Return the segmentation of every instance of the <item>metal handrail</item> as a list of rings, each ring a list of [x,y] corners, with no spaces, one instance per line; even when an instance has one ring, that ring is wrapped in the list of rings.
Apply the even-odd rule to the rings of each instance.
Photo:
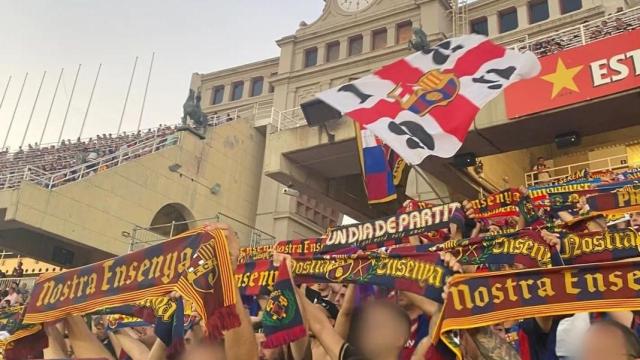
[[[272,114],[272,119],[275,120],[277,116],[277,121],[274,126],[273,132],[278,132],[282,130],[285,130],[298,127],[307,123],[304,117],[301,112],[301,107],[295,107],[289,109],[280,111],[274,108]]]
[[[174,145],[178,142],[169,143],[169,138],[178,138],[176,132],[162,137],[155,137],[129,148],[119,150],[113,154],[104,156],[102,158],[87,162],[86,163],[51,174],[30,166],[26,166],[24,173],[18,173],[4,176],[0,176],[0,188],[2,190],[19,186],[22,181],[32,181],[50,190],[62,184],[75,181],[80,180],[97,172],[104,167],[111,168],[118,166],[128,160],[137,158],[141,156],[153,153],[167,146]],[[36,175],[34,173],[39,173],[45,177]],[[3,177],[5,181],[3,185]],[[131,142],[134,144],[138,142]]]
[[[122,131],[119,133],[113,134],[115,133],[104,134],[107,135],[111,135],[118,136],[122,134],[134,134],[139,132],[143,134],[149,130],[153,130],[156,134],[160,130],[162,130],[168,126],[175,126],[167,124],[160,127],[160,126],[148,128],[138,129],[140,130]],[[60,142],[49,142],[38,144],[38,147],[42,149],[43,148],[48,147],[52,145],[56,146],[60,144]],[[95,135],[76,139],[76,142],[80,141],[80,142],[89,140],[90,139],[97,140],[97,136],[102,134],[97,134]],[[10,150],[7,154],[11,154],[16,153],[18,149],[14,150]],[[27,151],[30,149],[22,149],[23,151]],[[66,139],[61,139],[64,140]]]
[[[215,216],[211,217],[181,221],[172,221],[171,223],[161,224],[144,227],[135,224],[131,232],[128,236],[130,242],[129,251],[137,250],[141,246],[147,246],[164,241],[179,234],[174,231],[178,225],[189,224],[189,228],[193,228],[197,225],[201,225],[210,222],[222,222],[227,223],[233,227],[235,231],[241,233],[237,236],[248,235],[248,240],[249,246],[254,246],[274,243],[276,239],[273,235],[260,230],[245,222],[229,215],[219,212]],[[160,229],[168,229],[168,235],[161,235],[156,231]],[[247,235],[244,230],[249,230]]]
[[[254,118],[254,123],[263,120],[267,119],[269,120],[273,119],[274,109],[272,100],[264,100],[266,101],[257,102],[254,106],[253,114]]]
[[[44,158],[34,162],[31,161],[27,164],[16,165],[4,167],[2,168],[2,172],[6,173],[17,172],[22,172],[25,166],[30,166],[35,169],[35,165],[47,164],[52,161],[46,159],[46,154],[41,156]],[[165,128],[157,128],[156,132],[149,134],[145,134],[139,138],[124,144],[128,146],[135,145],[145,142],[153,138],[157,138],[158,134],[158,130],[161,130]],[[65,160],[60,160],[64,164],[69,164],[73,161],[70,158]],[[75,149],[76,150],[69,150],[69,152],[75,153],[79,150]],[[14,175],[12,174],[4,174],[7,175]],[[1,177],[5,175],[0,175]]]
[[[150,139],[149,141],[139,144],[133,147],[118,151],[112,155],[108,155],[94,161],[88,162],[78,166],[66,170],[51,176],[51,180],[49,184],[49,190],[60,183],[65,183],[69,180],[77,179],[78,180],[91,175],[94,170],[97,172],[104,166],[110,168],[118,166],[127,160],[134,159],[140,157],[135,155],[145,155],[153,153],[163,148],[165,144],[163,143],[161,148],[155,148],[161,140],[166,140],[171,137],[176,137],[175,133],[159,138]],[[61,179],[55,179],[56,177],[67,174],[67,176]],[[151,144],[151,152],[146,152]]]
[[[541,183],[551,182],[555,180],[559,180],[571,175],[575,172],[570,169],[579,170],[589,166],[589,170],[594,172],[599,171],[624,169],[629,167],[627,154],[604,158],[555,167],[546,169],[542,172],[552,174],[560,170],[566,170],[566,172],[561,175],[551,176],[545,179],[535,179],[535,175],[540,173],[536,171],[532,171],[525,173],[525,184],[528,186],[532,186]],[[607,162],[607,166],[599,168],[591,169],[589,165],[605,161]],[[625,160],[626,164],[613,164],[615,159],[621,160]]]
[[[241,115],[247,116],[256,115],[259,109],[259,105],[267,103],[272,104],[272,100],[266,100],[238,107],[231,110],[223,111],[223,114],[213,114],[208,116],[208,125],[214,127],[232,121],[239,119]]]
[[[31,291],[33,288],[38,277],[20,277],[18,278],[14,277],[10,277],[8,278],[0,278],[0,289],[4,289],[11,285],[12,284],[10,283],[17,282],[19,286],[20,284],[25,283],[27,284],[27,290]]]

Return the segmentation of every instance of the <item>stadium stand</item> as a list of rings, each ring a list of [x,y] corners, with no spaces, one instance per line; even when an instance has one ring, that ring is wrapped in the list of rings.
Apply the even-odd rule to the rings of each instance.
[[[117,165],[125,161],[139,157],[175,143],[177,139],[174,135],[177,127],[161,125],[157,128],[127,134],[123,133],[118,135],[108,134],[98,135],[94,138],[62,141],[59,145],[42,146],[29,144],[27,150],[20,148],[12,153],[5,150],[0,153],[0,189],[12,188],[18,186],[25,177],[25,173],[36,173],[28,175],[37,177],[36,182],[46,186],[52,187],[80,179],[91,174]]]
[[[617,9],[616,13],[610,14],[604,17],[591,21],[586,21],[579,25],[565,29],[552,34],[529,40],[515,46],[518,50],[530,50],[540,57],[546,56],[562,50],[579,46],[610,36],[640,28],[640,8],[636,7],[625,11],[621,8]]]

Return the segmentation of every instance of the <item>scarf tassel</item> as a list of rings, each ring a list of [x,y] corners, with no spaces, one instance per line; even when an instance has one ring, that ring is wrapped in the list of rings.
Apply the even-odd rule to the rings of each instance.
[[[211,340],[220,339],[223,335],[223,331],[229,330],[240,326],[240,319],[235,308],[235,304],[234,304],[216,309],[210,317],[207,320],[206,328]]]
[[[285,345],[298,340],[304,337],[307,333],[304,325],[300,325],[292,328],[283,330],[267,336],[266,340],[262,343],[262,347],[266,349],[272,349],[281,346]]]

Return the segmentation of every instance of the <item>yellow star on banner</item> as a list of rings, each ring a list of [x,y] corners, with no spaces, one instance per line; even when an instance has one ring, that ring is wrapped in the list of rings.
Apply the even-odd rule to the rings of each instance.
[[[556,67],[556,71],[547,75],[540,77],[543,79],[553,84],[551,99],[555,98],[555,97],[564,87],[579,93],[579,90],[574,80],[575,75],[584,67],[582,65],[567,69],[561,58],[559,58]]]

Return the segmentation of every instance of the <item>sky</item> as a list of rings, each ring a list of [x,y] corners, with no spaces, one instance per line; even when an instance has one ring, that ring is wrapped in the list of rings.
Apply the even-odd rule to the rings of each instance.
[[[280,51],[274,40],[294,33],[301,21],[312,22],[321,15],[324,0],[79,0],[0,0],[0,85],[0,98],[11,75],[11,80],[0,110],[0,147],[6,141],[12,150],[17,149],[26,133],[24,144],[38,142],[44,131],[43,143],[57,142],[69,101],[78,64],[82,64],[62,135],[63,139],[78,138],[98,68],[102,66],[81,137],[87,137],[116,131],[123,112],[124,102],[135,59],[139,57],[130,95],[124,115],[122,130],[135,130],[140,117],[143,97],[153,51],[155,56],[147,98],[141,122],[141,128],[177,123],[181,115],[181,109],[188,92],[191,74],[195,72],[204,73],[277,56]],[[51,100],[62,67],[64,71],[56,98]],[[36,95],[45,70],[46,74],[37,103]],[[19,103],[20,89],[27,71],[28,75]],[[44,125],[52,102],[52,110],[46,130]],[[14,111],[13,125],[8,133]]]

